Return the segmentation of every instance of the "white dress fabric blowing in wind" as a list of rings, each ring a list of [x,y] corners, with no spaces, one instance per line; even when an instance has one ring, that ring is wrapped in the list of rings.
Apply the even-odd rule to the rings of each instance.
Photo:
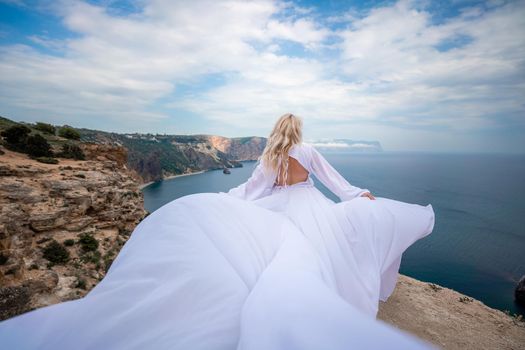
[[[152,213],[137,226],[111,266],[105,278],[83,298],[41,308],[0,322],[0,344],[7,349],[275,349],[281,350],[308,349],[431,349],[436,347],[407,333],[376,319],[379,300],[385,301],[394,290],[403,252],[416,241],[433,232],[435,216],[431,205],[424,206],[378,197],[374,200],[360,196],[369,190],[353,186],[338,173],[314,147],[299,143],[290,149],[289,156],[297,160],[309,173],[308,180],[289,186],[275,186],[276,173],[259,163],[248,181],[226,193],[199,193],[174,200]],[[336,204],[313,186],[312,174],[342,200]]]

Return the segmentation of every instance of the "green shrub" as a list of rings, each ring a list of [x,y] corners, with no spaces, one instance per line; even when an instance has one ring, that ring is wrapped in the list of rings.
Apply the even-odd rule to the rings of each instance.
[[[100,263],[101,255],[100,251],[96,250],[95,251],[91,251],[82,253],[80,257],[80,260],[83,262],[89,263],[90,262],[95,264],[99,264]]]
[[[48,134],[55,135],[56,131],[56,127],[50,124],[41,122],[37,122],[33,127],[35,129]]]
[[[61,244],[55,240],[52,240],[43,250],[43,256],[49,261],[54,264],[63,264],[69,260],[69,253],[65,247]]]
[[[57,155],[60,157],[78,160],[83,160],[85,159],[85,155],[82,150],[79,146],[71,143],[64,143],[62,147],[62,151]]]
[[[80,277],[77,281],[76,288],[84,289],[85,291],[86,287],[86,280],[81,278]]]
[[[33,157],[49,157],[53,156],[51,149],[51,147],[45,138],[38,134],[34,135],[31,135],[27,137],[25,144],[25,150],[27,154]]]
[[[52,157],[53,153],[50,145],[44,137],[40,134],[30,135],[31,130],[27,127],[23,125],[14,125],[3,131],[2,130],[1,136],[3,136],[6,143],[6,147],[14,151],[25,153],[34,158],[41,157]]]
[[[60,162],[56,159],[51,157],[36,157],[38,158],[34,158],[39,162],[49,164],[57,164]]]
[[[73,239],[68,239],[64,241],[64,245],[67,246],[73,246],[75,244],[75,240]]]
[[[66,139],[79,140],[80,138],[80,133],[75,129],[69,126],[64,126],[59,129],[58,134],[61,137],[68,138]]]
[[[6,143],[10,146],[15,150],[24,144],[31,130],[27,127],[23,125],[14,125],[2,131],[0,134],[5,139]]]
[[[79,240],[80,245],[81,243],[82,250],[86,252],[91,251],[96,251],[99,245],[98,241],[91,235],[86,233],[82,234]]]

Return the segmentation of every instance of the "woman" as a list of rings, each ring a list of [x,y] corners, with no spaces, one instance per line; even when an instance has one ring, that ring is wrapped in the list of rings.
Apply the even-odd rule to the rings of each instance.
[[[314,148],[301,143],[301,119],[287,113],[277,122],[259,163],[248,181],[225,193],[200,193],[176,199],[152,213],[137,226],[117,256],[104,279],[83,298],[33,310],[0,323],[0,344],[7,349],[280,349],[429,349],[431,345],[376,319],[378,300],[386,300],[394,288],[402,252],[415,241],[431,232],[434,224],[434,213],[430,204],[425,207],[373,196],[370,191],[350,185]],[[313,185],[312,174],[342,199],[337,204],[322,195]]]
[[[417,240],[429,234],[433,229],[435,216],[431,204],[425,207],[384,198],[375,198],[368,189],[363,189],[352,185],[332,167],[315,148],[302,143],[302,119],[289,113],[280,117],[273,129],[259,163],[248,181],[230,190],[228,194],[283,214],[292,221],[315,248],[321,260],[325,280],[338,294],[360,310],[375,317],[378,310],[378,300],[385,301],[393,291],[396,283],[402,252]],[[341,203],[335,203],[323,195],[314,185],[311,175],[315,176],[330,190],[340,198]]]

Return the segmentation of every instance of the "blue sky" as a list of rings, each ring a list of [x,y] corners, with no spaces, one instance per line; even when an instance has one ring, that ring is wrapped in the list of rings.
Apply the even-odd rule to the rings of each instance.
[[[0,115],[16,120],[39,121],[120,132],[145,132],[179,134],[215,134],[227,136],[267,136],[275,120],[283,113],[291,112],[304,117],[306,139],[344,138],[380,141],[386,150],[462,152],[525,152],[525,1],[475,1],[461,0],[439,1],[215,1],[211,0],[183,1],[161,0],[113,1],[46,1],[0,0]]]

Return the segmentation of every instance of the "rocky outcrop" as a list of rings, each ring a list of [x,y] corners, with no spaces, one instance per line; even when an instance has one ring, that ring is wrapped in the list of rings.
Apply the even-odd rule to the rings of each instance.
[[[525,349],[525,323],[520,316],[514,317],[498,310],[493,309],[474,299],[450,289],[434,284],[420,281],[400,274],[396,288],[386,303],[380,302],[378,318],[399,328],[429,341],[444,349],[458,350],[499,349]]]
[[[0,319],[5,319],[32,309],[84,296],[104,276],[112,261],[136,225],[145,215],[142,193],[139,189],[137,178],[126,167],[127,153],[122,147],[103,145],[83,145],[87,161],[60,159],[59,164],[43,164],[29,158],[25,155],[3,149],[4,154],[0,155]]]
[[[231,159],[239,161],[252,160],[256,160],[262,153],[266,145],[266,138],[258,137],[230,138],[219,136],[209,136],[208,139],[212,146],[224,153]]]
[[[87,160],[103,161],[111,161],[115,162],[117,167],[122,168],[127,164],[128,152],[125,148],[117,145],[109,145],[89,143],[83,143],[81,146]]]

